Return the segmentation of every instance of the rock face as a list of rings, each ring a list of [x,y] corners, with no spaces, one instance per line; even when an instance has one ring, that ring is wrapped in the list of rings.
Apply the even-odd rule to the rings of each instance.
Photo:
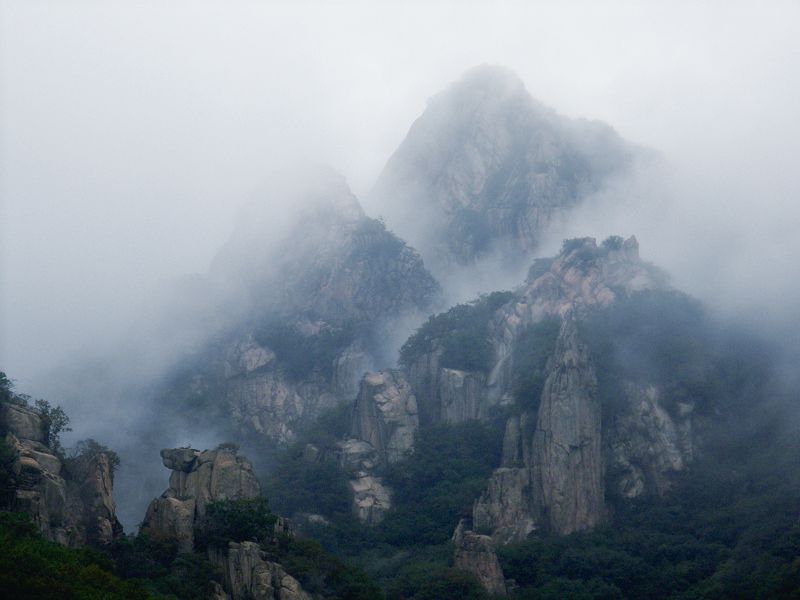
[[[649,289],[666,289],[664,276],[639,259],[636,239],[614,240],[600,248],[592,238],[568,241],[562,254],[548,264],[537,266],[515,301],[500,311],[492,324],[498,359],[489,377],[487,395],[502,398],[508,395],[516,340],[525,328],[549,316],[558,316],[562,322],[553,353],[547,361],[545,383],[535,412],[526,410],[509,418],[505,429],[503,460],[472,510],[475,530],[490,533],[498,544],[523,540],[537,530],[563,534],[593,528],[606,518],[605,496],[608,491],[632,498],[644,493],[660,494],[668,489],[673,474],[684,468],[694,455],[692,404],[687,402],[678,417],[671,416],[660,406],[658,386],[630,383],[623,386],[625,393],[614,416],[604,416],[597,395],[597,379],[591,355],[580,333],[579,322],[591,308],[608,306],[621,295]]]
[[[190,552],[194,545],[194,528],[197,520],[203,517],[210,502],[227,499],[242,499],[255,498],[261,495],[260,486],[249,461],[245,458],[237,455],[235,450],[222,448],[202,451],[187,448],[161,450],[163,465],[172,470],[169,481],[169,487],[160,498],[154,499],[148,508],[141,530],[145,533],[176,538],[182,551]]]
[[[424,354],[409,368],[407,376],[418,399],[420,419],[423,423],[457,423],[473,419],[484,420],[488,415],[488,411],[496,403],[488,398],[486,373],[448,368],[440,366],[441,349],[437,349],[432,352]]]
[[[541,529],[558,534],[566,534],[592,528],[604,519],[606,511],[604,500],[604,470],[601,411],[596,395],[597,382],[588,350],[579,338],[574,317],[567,315],[562,324],[554,355],[550,358],[538,413],[535,417],[526,413],[508,420],[504,442],[503,467],[494,473],[487,489],[474,506],[473,516],[477,529],[491,531],[500,542],[525,539],[533,530]]]
[[[413,393],[410,385],[401,371],[388,370],[375,373],[367,373],[362,379],[359,393],[355,402],[351,432],[353,438],[363,440],[374,447],[383,463],[390,464],[400,459],[413,447],[414,437],[419,425],[416,397]]]
[[[170,485],[161,497],[153,500],[149,507],[141,528],[142,533],[159,537],[177,538],[181,552],[194,551],[194,530],[198,520],[205,515],[209,503],[221,500],[251,499],[261,496],[260,487],[249,460],[237,454],[234,448],[222,446],[214,450],[199,451],[191,448],[163,449],[161,455],[164,466],[171,470]],[[223,586],[215,585],[214,600],[312,600],[297,580],[288,574],[280,564],[269,561],[258,543],[245,541],[240,543],[230,541],[225,548],[210,546],[206,550],[209,561],[223,573]],[[274,533],[290,534],[285,520],[279,518],[274,527]]]
[[[678,416],[671,416],[659,403],[660,390],[654,385],[645,386],[630,384],[625,387],[625,410],[615,417],[610,428],[609,442],[606,446],[606,461],[616,473],[614,480],[615,492],[623,497],[631,498],[646,494],[662,494],[671,488],[673,474],[682,470],[693,458],[695,450],[693,415],[695,404],[688,402],[680,403]]]
[[[455,548],[454,553],[454,566],[475,575],[486,590],[486,591],[495,596],[505,596],[507,592],[506,582],[500,565],[494,549],[494,544],[491,537],[478,534],[468,529],[463,518],[457,526],[453,538]]]
[[[588,349],[580,340],[574,318],[568,315],[563,322],[543,392],[533,439],[532,460],[534,494],[539,514],[545,517],[548,530],[562,535],[591,528],[603,520],[605,511],[601,424],[601,409],[596,395],[597,384]]]
[[[471,69],[445,91],[431,98],[424,113],[415,121],[404,141],[390,158],[372,193],[391,225],[419,249],[438,278],[442,279],[451,264],[466,264],[497,249],[507,256],[527,260],[544,233],[589,193],[598,189],[611,175],[625,171],[637,153],[620,138],[611,127],[599,122],[566,119],[533,99],[517,76],[504,68],[485,65]]]
[[[402,372],[397,370],[366,373],[361,381],[359,392],[354,405],[349,439],[340,443],[338,452],[339,464],[351,477],[349,484],[353,495],[353,511],[362,522],[373,524],[379,522],[391,506],[391,492],[379,474],[381,468],[398,461],[413,449],[414,438],[419,426],[419,420],[416,399],[410,384]]]
[[[12,495],[8,500],[10,509],[27,513],[37,525],[45,538],[73,547],[106,545],[122,534],[122,528],[115,515],[112,467],[108,456],[101,452],[93,452],[66,459],[47,445],[47,428],[41,415],[34,409],[10,402],[1,402],[0,407],[0,433],[4,434],[6,443],[14,451],[15,458],[12,468],[15,481]]]
[[[216,598],[230,600],[311,600],[311,596],[304,591],[297,580],[288,574],[280,564],[268,561],[257,543],[251,542],[235,543],[231,541],[225,549],[209,548],[208,555],[210,562],[222,571],[224,579],[224,588],[217,590]]]
[[[662,391],[656,383],[640,380],[620,381],[620,393],[613,410],[604,410],[599,398],[596,366],[580,326],[593,312],[645,290],[669,292],[665,276],[658,269],[640,260],[636,238],[609,238],[600,245],[592,238],[568,239],[558,257],[535,261],[525,284],[509,295],[479,324],[491,345],[491,360],[484,372],[459,371],[441,366],[443,339],[416,341],[409,347],[425,348],[424,353],[408,359],[406,376],[417,399],[420,425],[488,418],[494,406],[505,406],[512,410],[505,429],[502,461],[473,507],[473,525],[477,533],[490,534],[496,543],[519,541],[538,531],[563,534],[590,529],[607,518],[606,494],[634,497],[643,494],[663,494],[671,484],[674,475],[692,460],[695,450],[694,403],[689,399],[668,412],[661,404]],[[545,353],[533,367],[523,341],[530,335],[545,335],[537,326],[553,322],[552,341],[531,346]],[[515,390],[522,369],[530,369],[531,381],[537,381],[535,396],[521,402]],[[453,317],[441,323],[473,323]]]

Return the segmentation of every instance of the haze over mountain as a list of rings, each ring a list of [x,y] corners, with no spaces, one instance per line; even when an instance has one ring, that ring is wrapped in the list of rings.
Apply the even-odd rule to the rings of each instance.
[[[160,249],[166,264],[183,244],[197,248],[196,265],[153,290],[136,290],[145,305],[117,319],[114,302],[101,302],[86,350],[72,353],[54,369],[44,345],[33,392],[51,401],[34,400],[12,370],[0,364],[0,590],[21,597],[52,592],[56,572],[61,596],[305,600],[328,598],[387,599],[795,597],[800,591],[800,430],[797,326],[791,301],[800,291],[792,275],[794,241],[766,234],[789,230],[798,211],[776,212],[796,183],[753,150],[751,170],[714,189],[726,160],[698,159],[708,131],[698,127],[678,158],[610,123],[561,114],[534,97],[551,98],[504,66],[482,64],[434,87],[442,90],[395,128],[397,145],[373,183],[360,174],[289,157],[299,149],[348,165],[300,126],[322,94],[284,114],[300,114],[262,156],[233,144],[196,146],[260,161],[259,183],[243,200],[242,183],[222,168],[227,204],[243,204],[231,230],[206,237],[186,221],[170,222],[177,235]],[[69,304],[53,292],[44,303],[67,314]],[[187,174],[176,155],[164,168]],[[743,258],[758,240],[756,259]],[[258,112],[280,121],[265,105]],[[24,341],[35,349],[39,333]],[[747,205],[753,216],[734,214]]]

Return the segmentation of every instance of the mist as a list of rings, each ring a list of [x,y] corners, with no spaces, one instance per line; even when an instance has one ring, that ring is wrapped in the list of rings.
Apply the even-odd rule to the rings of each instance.
[[[0,367],[17,381],[18,389],[62,404],[73,417],[76,436],[136,438],[141,407],[130,407],[130,384],[163,374],[179,356],[225,326],[230,299],[225,290],[206,288],[211,263],[255,198],[277,217],[292,207],[292,194],[269,193],[275,173],[302,160],[329,165],[342,174],[370,217],[382,216],[369,193],[383,166],[431,97],[477,63],[503,64],[516,72],[534,97],[564,115],[606,121],[626,140],[658,153],[658,165],[615,182],[591,198],[542,246],[541,255],[554,254],[565,236],[637,235],[643,257],[668,270],[675,286],[703,300],[723,316],[795,341],[800,289],[795,273],[800,249],[800,171],[794,166],[800,153],[800,4],[743,2],[675,3],[659,6],[628,2],[551,4],[526,2],[340,3],[58,2],[4,1],[0,27]],[[98,416],[93,401],[52,385],[54,371],[81,364],[88,374],[97,358],[110,359],[116,370],[91,393],[114,408]],[[488,262],[478,280],[453,275],[450,301],[520,281]],[[200,444],[199,433],[177,429],[175,443]],[[220,441],[210,432],[207,446]]]

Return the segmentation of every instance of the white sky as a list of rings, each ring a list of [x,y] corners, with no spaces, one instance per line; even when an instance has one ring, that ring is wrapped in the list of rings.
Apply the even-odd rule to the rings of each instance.
[[[0,2],[0,364],[23,388],[62,357],[112,335],[157,282],[204,269],[230,232],[237,209],[273,168],[298,156],[328,163],[346,175],[357,195],[363,195],[428,98],[476,63],[500,63],[515,69],[534,96],[565,114],[606,120],[626,138],[659,151],[675,166],[674,204],[621,216],[619,222],[586,225],[638,234],[644,255],[672,271],[683,288],[731,309],[790,317],[800,302],[796,263],[800,245],[800,2],[317,2],[23,2]]]

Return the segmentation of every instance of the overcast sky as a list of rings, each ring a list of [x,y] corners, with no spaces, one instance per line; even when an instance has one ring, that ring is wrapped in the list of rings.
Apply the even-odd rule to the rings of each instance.
[[[673,167],[669,182],[640,182],[628,191],[647,205],[602,215],[584,214],[576,223],[590,233],[638,234],[644,255],[673,272],[677,284],[726,310],[785,319],[800,309],[797,265],[800,249],[800,3],[796,2],[407,2],[80,2],[2,1],[0,36],[0,367],[19,380],[20,388],[35,387],[36,375],[72,353],[110,336],[158,282],[205,269],[230,232],[238,209],[271,170],[298,157],[328,163],[344,174],[358,196],[364,194],[427,100],[470,66],[486,62],[507,65],[518,73],[534,96],[565,114],[605,120],[631,141],[659,150]]]

